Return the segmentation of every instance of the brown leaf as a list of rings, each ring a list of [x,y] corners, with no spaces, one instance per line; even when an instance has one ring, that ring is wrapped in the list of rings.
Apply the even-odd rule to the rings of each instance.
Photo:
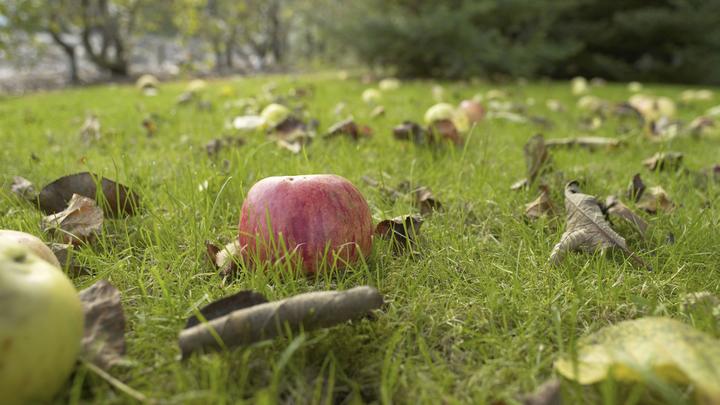
[[[659,211],[668,212],[672,211],[675,207],[675,205],[666,192],[661,186],[655,186],[647,189],[647,190],[639,200],[636,206],[653,215]]]
[[[525,158],[527,177],[515,183],[511,186],[511,190],[515,190],[532,185],[536,178],[541,174],[543,170],[549,167],[551,160],[544,138],[541,134],[536,134],[528,140],[523,149]]]
[[[659,152],[651,157],[644,160],[642,164],[652,171],[676,170],[680,167],[683,158],[683,154],[679,152]]]
[[[244,249],[240,246],[239,241],[236,239],[226,245],[222,249],[209,242],[206,242],[206,247],[209,258],[216,268],[220,270],[220,275],[229,275],[235,273],[238,269],[238,261],[240,261],[242,257],[242,253]]]
[[[280,122],[276,127],[270,128],[268,133],[269,135],[279,139],[296,138],[298,133],[303,133],[307,132],[307,127],[305,123],[295,116],[291,116]]]
[[[665,141],[675,138],[681,132],[681,122],[664,116],[650,122],[646,134],[651,140],[656,142]]]
[[[525,205],[525,214],[529,219],[534,220],[546,215],[554,216],[557,214],[557,210],[550,197],[549,189],[546,185],[542,185],[539,187],[540,191],[540,195],[533,201]]]
[[[363,286],[344,291],[320,291],[297,295],[283,300],[254,305],[234,311],[214,319],[207,323],[202,323],[183,330],[179,336],[179,345],[184,359],[193,353],[248,345],[256,342],[294,333],[300,330],[306,331],[333,326],[351,320],[360,318],[381,307],[383,303],[383,297],[376,289],[368,286]]]
[[[565,187],[565,202],[567,213],[566,230],[551,252],[549,260],[552,264],[560,264],[568,251],[580,251],[588,253],[592,253],[598,250],[603,251],[609,248],[618,248],[626,254],[633,262],[641,267],[647,267],[644,262],[628,249],[625,239],[614,231],[603,215],[601,208],[595,197],[581,193],[577,181],[572,181]]]
[[[106,178],[87,172],[83,172],[60,178],[45,186],[41,191],[38,198],[40,209],[47,214],[51,214],[63,211],[74,194],[78,194],[99,201],[100,205],[107,216],[116,217],[135,214],[139,210],[140,204],[139,196],[127,187]],[[96,190],[99,183],[101,187],[101,194]]]
[[[83,141],[87,143],[101,139],[101,126],[98,117],[93,114],[89,114],[86,118],[80,131],[80,136]]]
[[[244,138],[239,136],[226,136],[210,140],[205,146],[206,151],[209,157],[212,158],[216,157],[222,149],[232,147],[239,147],[243,146],[246,142]]]
[[[125,319],[121,303],[120,292],[106,280],[101,280],[79,293],[85,315],[85,331],[82,343],[82,357],[101,368],[107,370],[116,365],[124,364],[125,344]]]
[[[289,142],[281,139],[277,141],[276,140],[276,144],[279,148],[287,150],[294,154],[299,154],[302,149],[302,143],[300,142]]]
[[[157,125],[155,121],[152,117],[147,117],[142,120],[142,125],[146,132],[146,136],[149,138],[154,136],[157,131]]]
[[[390,240],[396,252],[400,252],[407,248],[411,248],[415,245],[423,220],[421,216],[417,215],[406,215],[380,221],[377,225],[374,233],[384,239]]]
[[[229,296],[224,297],[209,304],[199,309],[200,314],[204,320],[199,319],[196,314],[189,317],[184,328],[186,329],[206,321],[208,322],[212,320],[229,314],[234,311],[250,307],[256,305],[268,302],[267,298],[261,294],[250,290],[243,290]]]
[[[434,196],[429,188],[425,187],[420,187],[415,190],[415,203],[419,208],[421,215],[426,216],[431,214],[435,211],[439,211],[442,207],[442,205]]]
[[[352,118],[350,118],[334,124],[330,127],[325,135],[325,138],[331,138],[343,135],[349,136],[351,138],[356,141],[364,137],[370,137],[372,134],[372,130],[365,126],[358,126]]]
[[[530,394],[525,396],[522,400],[522,405],[562,405],[561,385],[559,380],[553,378],[546,381]]]
[[[393,133],[394,137],[399,140],[407,140],[419,145],[426,145],[432,143],[432,134],[420,125],[411,121],[404,121],[403,123],[393,128]]]
[[[15,194],[20,198],[27,200],[34,200],[37,196],[34,186],[30,181],[20,176],[14,176],[13,181],[11,185],[11,191]]]
[[[92,199],[74,194],[64,211],[44,217],[42,221],[44,230],[54,230],[59,229],[63,231],[63,237],[66,242],[75,244],[89,241],[95,237],[101,230],[103,222],[103,212]]]
[[[645,184],[643,182],[639,173],[636,173],[633,177],[628,187],[627,192],[627,196],[631,201],[636,202],[641,198],[646,188]]]
[[[641,235],[645,238],[648,226],[648,223],[625,205],[615,196],[608,196],[606,202],[607,212],[611,215],[619,217],[626,221],[638,230]]]
[[[613,149],[622,145],[622,141],[618,139],[602,137],[586,136],[581,137],[551,139],[545,141],[545,145],[549,148],[556,147],[566,147],[570,148],[576,146],[586,148],[592,151],[596,150],[600,148]]]
[[[439,120],[432,123],[429,127],[429,132],[433,134],[433,139],[435,134],[439,135],[438,139],[439,138],[448,140],[454,143],[455,145],[460,146],[464,145],[464,140],[455,126],[451,120]]]
[[[74,277],[90,274],[90,269],[79,264],[78,264],[74,254],[74,247],[72,244],[50,243],[49,247],[56,257],[58,261],[68,274]]]

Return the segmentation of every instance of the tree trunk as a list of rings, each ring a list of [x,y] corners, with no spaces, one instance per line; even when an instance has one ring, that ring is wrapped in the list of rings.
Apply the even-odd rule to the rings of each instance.
[[[76,84],[80,82],[78,68],[77,63],[76,46],[68,43],[63,40],[61,34],[51,29],[49,32],[54,42],[62,49],[65,54],[67,58],[69,72],[68,73],[68,79],[71,84]]]
[[[282,30],[280,18],[280,7],[279,0],[272,0],[269,11],[269,29],[270,45],[271,51],[275,64],[280,65],[283,60],[283,49]]]

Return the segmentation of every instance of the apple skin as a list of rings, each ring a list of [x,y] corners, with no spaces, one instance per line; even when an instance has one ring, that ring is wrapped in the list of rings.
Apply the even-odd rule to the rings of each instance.
[[[298,261],[302,260],[302,269],[309,274],[317,273],[323,261],[329,265],[336,263],[337,267],[342,267],[347,263],[353,263],[370,254],[372,247],[372,218],[367,202],[357,188],[345,178],[335,175],[322,174],[312,175],[269,177],[261,180],[251,187],[243,204],[239,226],[239,242],[245,258],[264,262],[281,260],[286,252],[296,252],[289,257],[293,268],[297,268]],[[279,244],[281,234],[284,246]]]
[[[481,103],[473,100],[463,100],[460,105],[460,109],[464,111],[467,116],[470,123],[475,123],[479,122],[483,119],[485,115],[485,111]]]
[[[53,252],[45,244],[41,239],[31,234],[13,230],[0,230],[0,241],[19,244],[27,247],[37,256],[58,268],[62,268],[62,266]]]
[[[65,274],[52,265],[35,255],[29,247],[0,241],[0,330],[0,403],[5,405],[46,402],[52,399],[64,385],[74,368],[81,346],[84,322],[83,310],[77,291]]]

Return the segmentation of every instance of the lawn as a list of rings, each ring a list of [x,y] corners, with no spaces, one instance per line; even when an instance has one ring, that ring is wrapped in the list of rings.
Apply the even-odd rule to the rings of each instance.
[[[488,403],[530,391],[553,375],[553,361],[562,353],[573,352],[577,338],[614,322],[654,315],[668,315],[719,338],[719,324],[681,312],[683,295],[700,291],[720,292],[720,185],[698,188],[688,172],[649,172],[640,161],[659,151],[684,152],[683,167],[694,172],[720,162],[720,131],[699,138],[680,136],[665,142],[649,142],[638,127],[618,135],[619,120],[611,118],[591,134],[624,139],[624,145],[613,150],[552,149],[554,168],[563,174],[551,190],[555,205],[563,207],[562,182],[579,179],[584,192],[601,197],[623,193],[634,173],[641,173],[646,184],[663,186],[677,206],[672,212],[643,216],[652,224],[646,241],[621,223],[616,228],[654,271],[637,268],[621,255],[572,254],[558,267],[546,263],[564,228],[565,218],[527,221],[523,205],[537,197],[537,187],[511,192],[510,185],[525,176],[523,145],[536,132],[552,138],[590,134],[578,125],[583,116],[567,82],[536,82],[528,84],[443,83],[445,100],[454,103],[495,88],[505,90],[510,101],[526,104],[530,113],[553,121],[552,129],[498,119],[483,121],[471,130],[464,147],[425,147],[393,139],[392,128],[406,119],[421,121],[425,110],[435,102],[431,90],[435,83],[414,80],[382,95],[385,115],[374,119],[360,95],[369,86],[355,79],[340,80],[330,73],[300,76],[271,76],[210,81],[203,97],[211,103],[203,108],[175,103],[187,83],[162,83],[158,96],[146,98],[133,86],[110,85],[0,98],[0,183],[0,228],[23,230],[50,239],[40,228],[41,212],[9,191],[13,176],[20,175],[40,186],[66,174],[89,170],[134,187],[142,197],[144,209],[140,215],[108,221],[98,240],[78,253],[90,274],[72,278],[79,290],[105,278],[120,289],[127,318],[128,366],[114,369],[112,375],[150,398],[176,403],[375,403]],[[430,188],[444,208],[425,220],[415,254],[394,254],[389,243],[377,239],[367,263],[311,278],[281,271],[245,272],[223,282],[206,257],[205,240],[223,243],[235,237],[243,197],[253,183],[267,176],[330,173],[346,177],[362,191],[371,208],[374,221],[415,212],[409,199],[391,200],[361,179],[367,175],[393,187],[403,181]],[[307,291],[349,288],[360,285],[376,286],[387,302],[372,318],[225,352],[178,360],[177,334],[194,310],[212,300],[245,289],[256,290],[272,300]],[[245,135],[245,145],[226,148],[210,159],[204,146],[211,139],[233,134],[226,123],[243,111],[230,102],[270,91],[320,121],[320,132],[347,115],[375,130],[371,139],[319,138],[296,155],[278,147],[260,134]],[[124,403],[132,400],[80,365],[58,403]],[[606,403],[625,403],[623,390],[583,391],[569,383],[563,383],[570,395],[605,397]],[[89,113],[100,118],[102,137],[95,142],[83,143],[78,131]],[[617,103],[633,94],[621,83],[591,88],[594,95]],[[678,118],[689,121],[718,103],[717,99],[678,106]],[[644,92],[676,98],[686,88],[647,84]],[[140,122],[152,115],[158,130],[149,138]],[[546,107],[545,99],[558,99],[568,110],[554,113]],[[347,104],[341,114],[334,113],[339,102]]]

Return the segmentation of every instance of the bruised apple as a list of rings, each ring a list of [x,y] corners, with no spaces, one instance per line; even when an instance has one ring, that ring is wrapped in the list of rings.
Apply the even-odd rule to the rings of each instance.
[[[39,257],[27,246],[0,240],[0,404],[44,403],[52,399],[65,384],[74,367],[80,350],[83,333],[83,310],[77,291],[65,274],[49,263]]]
[[[368,204],[357,188],[345,178],[336,175],[322,174],[316,175],[270,177],[257,182],[249,191],[243,204],[239,226],[239,243],[243,250],[243,256],[249,260],[265,262],[288,261],[295,267],[301,262],[305,273],[316,273],[324,263],[329,267],[341,267],[356,262],[370,253],[372,245],[372,220]]]

